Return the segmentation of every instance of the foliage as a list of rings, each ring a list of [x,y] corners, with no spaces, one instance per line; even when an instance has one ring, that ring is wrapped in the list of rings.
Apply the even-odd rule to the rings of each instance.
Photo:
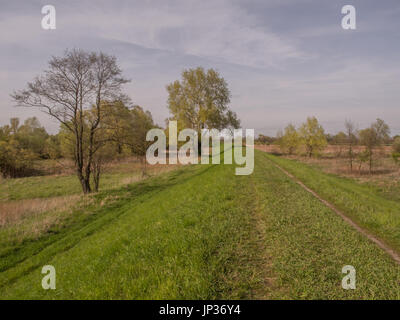
[[[36,157],[32,151],[28,149],[24,149],[20,144],[15,138],[11,138],[7,141],[0,141],[0,171],[3,177],[8,178],[13,178],[29,174],[32,170],[33,162]]]
[[[288,124],[284,130],[284,132],[281,136],[279,140],[279,144],[283,151],[288,153],[289,155],[294,153],[298,148],[300,144],[300,139],[299,134],[293,124]]]
[[[357,143],[357,137],[358,133],[355,126],[353,122],[349,120],[346,120],[345,122],[346,136],[347,140],[348,150],[347,155],[348,153],[350,171],[352,172],[353,170],[353,163],[355,156],[354,151],[354,147]]]
[[[370,127],[359,131],[359,135],[360,139],[360,143],[365,146],[368,156],[369,165],[369,169],[370,175],[372,172],[373,162],[374,148],[388,142],[390,138],[389,139],[390,130],[389,126],[381,119],[377,119]]]
[[[392,148],[393,149],[392,156],[393,159],[396,164],[400,165],[400,136],[397,136],[394,140]]]
[[[400,136],[399,136],[395,138],[393,144],[392,149],[393,147],[393,152],[398,153],[400,153]]]
[[[301,142],[305,146],[306,152],[309,157],[316,155],[324,149],[327,144],[326,136],[325,136],[323,127],[319,124],[317,119],[314,117],[309,117],[302,125],[299,130],[299,134]]]
[[[227,84],[224,78],[220,76],[218,72],[212,69],[205,71],[202,67],[182,71],[182,77],[181,81],[177,80],[166,87],[169,95],[168,100],[168,107],[172,115],[171,120],[177,120],[179,125],[185,128],[191,128],[200,132],[201,129],[206,128],[226,129],[233,128],[239,128],[240,122],[235,113],[228,109],[228,105],[230,101],[230,92]]]
[[[10,125],[6,125],[0,128],[0,171],[3,177],[13,178],[28,175],[34,173],[33,164],[35,159],[48,157],[45,146],[46,144],[46,140],[50,137],[35,117],[26,119],[22,126],[19,125],[20,122],[18,118],[10,118]]]
[[[259,134],[257,139],[255,141],[261,144],[270,144],[274,143],[277,139],[276,137],[267,136],[262,134]]]
[[[342,131],[340,131],[340,132],[333,136],[331,140],[331,143],[335,145],[341,145],[345,144],[348,140],[348,138],[346,134]]]

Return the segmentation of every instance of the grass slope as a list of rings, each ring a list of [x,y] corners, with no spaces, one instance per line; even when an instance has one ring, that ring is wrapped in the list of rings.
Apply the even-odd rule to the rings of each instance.
[[[400,251],[400,203],[394,200],[388,199],[386,195],[381,193],[380,188],[369,185],[358,183],[351,179],[324,173],[318,168],[295,161],[273,156],[267,156],[271,159],[291,173],[316,192],[321,196],[335,205],[339,209],[344,212],[361,226],[367,229],[374,234],[399,251]]]
[[[0,274],[1,298],[37,298],[62,299],[82,298],[127,299],[196,298],[201,299],[226,297],[239,298],[247,297],[257,278],[254,268],[239,251],[244,249],[253,257],[250,238],[252,226],[251,215],[246,214],[252,207],[251,199],[238,191],[244,189],[245,180],[234,176],[233,166],[191,166],[171,174],[152,179],[147,182],[130,186],[126,190],[114,192],[125,192],[124,198],[112,207],[100,209],[90,220],[77,223],[58,235],[51,236],[40,241],[42,249],[33,256],[26,254],[25,259],[17,263],[13,253],[1,258],[10,261],[7,269]],[[55,265],[57,273],[57,291],[46,291],[41,288],[41,266],[47,264]],[[39,246],[32,244],[35,251]]]
[[[119,200],[103,207],[94,207],[92,214],[83,219],[78,219],[63,229],[3,254],[0,276],[0,298],[51,299],[215,299],[246,298],[355,299],[400,298],[400,269],[385,253],[350,227],[338,216],[276,168],[271,161],[277,159],[256,150],[255,172],[249,176],[235,176],[232,165],[205,165],[191,166],[117,190],[109,191],[107,195],[118,195]],[[47,264],[55,266],[57,273],[57,290],[43,290],[41,286],[41,267]],[[341,286],[343,265],[353,265],[357,271],[357,290],[343,290]]]
[[[252,178],[262,196],[258,197],[258,208],[262,211],[266,238],[266,250],[272,261],[272,270],[275,275],[271,288],[271,298],[310,299],[400,299],[400,267],[396,264],[380,249],[348,225],[338,216],[310,194],[273,166],[270,159],[277,160],[264,152],[256,151],[257,164]],[[341,280],[344,276],[341,271],[344,265],[353,265],[356,269],[356,290],[344,290],[341,286]]]

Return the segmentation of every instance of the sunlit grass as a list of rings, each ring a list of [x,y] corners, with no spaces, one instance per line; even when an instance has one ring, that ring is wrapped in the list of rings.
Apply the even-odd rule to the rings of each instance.
[[[388,255],[347,224],[338,216],[276,168],[271,161],[275,161],[305,175],[315,175],[323,182],[327,174],[313,173],[306,165],[279,159],[257,151],[254,172],[251,176],[234,176],[234,165],[205,165],[189,166],[123,187],[103,191],[93,197],[93,202],[81,210],[73,211],[66,223],[53,226],[41,237],[5,247],[0,254],[0,298],[49,299],[220,299],[240,298],[342,299],[400,299],[400,269]],[[41,267],[48,264],[55,266],[57,274],[57,290],[43,290],[41,286]],[[344,290],[341,286],[343,265],[353,265],[357,272],[357,290]],[[350,187],[361,193],[367,190],[356,182]],[[333,183],[335,192],[346,194],[347,189]],[[2,238],[2,244],[8,243]]]

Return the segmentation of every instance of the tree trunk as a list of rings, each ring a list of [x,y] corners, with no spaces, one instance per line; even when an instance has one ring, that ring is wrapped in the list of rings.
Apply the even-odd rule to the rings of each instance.
[[[83,193],[86,194],[90,193],[91,191],[90,181],[86,178],[88,177],[83,176],[82,172],[78,167],[77,171],[77,175],[79,180],[81,184]]]
[[[353,169],[353,158],[352,147],[350,144],[349,149],[349,156],[350,168],[351,173]]]
[[[147,171],[146,160],[145,156],[142,156],[140,157],[141,161],[142,173],[142,177],[145,177],[147,175]]]
[[[100,181],[101,168],[101,164],[99,163],[95,163],[93,166],[93,171],[94,187],[94,191],[98,193]]]
[[[372,174],[372,152],[370,153],[369,162],[369,174]]]

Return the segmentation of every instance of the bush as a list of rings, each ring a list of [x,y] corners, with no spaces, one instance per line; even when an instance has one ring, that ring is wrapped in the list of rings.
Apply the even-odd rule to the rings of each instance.
[[[16,140],[12,139],[8,141],[0,141],[0,172],[4,178],[13,178],[25,176],[30,175],[35,171],[33,168],[33,163],[36,157],[32,151],[21,148],[19,144]]]
[[[400,153],[400,136],[397,136],[394,141],[392,148],[393,148],[393,152],[396,153]]]

